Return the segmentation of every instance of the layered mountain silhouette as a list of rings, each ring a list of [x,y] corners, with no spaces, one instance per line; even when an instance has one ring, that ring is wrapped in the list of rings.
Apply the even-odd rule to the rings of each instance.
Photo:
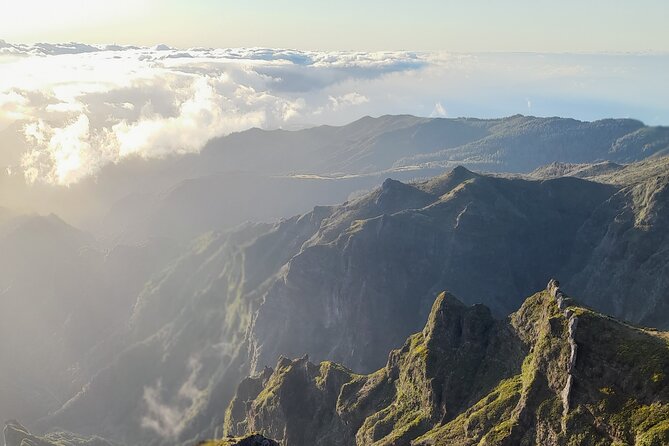
[[[104,168],[98,175],[66,188],[55,188],[38,184],[27,187],[18,169],[11,175],[0,169],[0,206],[15,206],[42,213],[56,213],[67,221],[113,241],[137,242],[153,236],[169,237],[183,242],[206,231],[232,227],[248,220],[266,221],[306,212],[315,205],[334,204],[347,200],[350,194],[375,187],[387,177],[404,181],[438,175],[459,165],[478,171],[526,173],[549,163],[590,163],[602,161],[628,163],[668,154],[669,130],[665,127],[650,127],[631,119],[611,119],[589,122],[560,118],[542,118],[518,115],[500,119],[428,118],[401,115],[364,118],[344,126],[321,126],[297,131],[252,129],[212,140],[200,153],[156,159],[131,158]]]
[[[496,319],[519,309],[522,297],[541,287],[552,274],[560,275],[564,288],[594,309],[635,324],[669,329],[668,188],[669,130],[626,119],[583,122],[569,119],[516,116],[499,119],[434,119],[400,116],[365,118],[342,127],[324,126],[297,131],[251,129],[211,141],[201,153],[155,160],[135,158],[105,167],[98,177],[64,189],[41,184],[26,186],[22,177],[0,168],[0,419],[20,419],[36,434],[31,441],[52,441],[41,435],[54,428],[83,433],[78,441],[97,435],[125,444],[186,444],[223,435],[223,416],[241,378],[275,365],[279,356],[302,357],[306,352],[314,362],[330,360],[363,375],[384,366],[388,354],[421,328],[439,291],[449,289],[466,305],[484,303]]]
[[[247,224],[230,231],[209,234],[194,241],[187,251],[146,285],[134,305],[127,329],[98,351],[96,358],[106,358],[86,385],[63,406],[36,424],[39,430],[55,426],[89,435],[95,434],[127,444],[158,442],[185,444],[222,435],[224,409],[232,399],[237,383],[245,376],[276,364],[278,356],[299,357],[307,353],[313,361],[333,360],[358,373],[371,373],[384,365],[389,352],[422,327],[440,290],[449,289],[466,305],[484,303],[494,317],[504,317],[521,306],[521,298],[542,287],[552,274],[558,274],[567,290],[585,304],[631,322],[667,328],[667,266],[667,172],[660,167],[667,160],[659,159],[625,167],[610,178],[599,177],[599,183],[571,176],[545,180],[477,174],[460,166],[444,176],[408,184],[389,179],[372,192],[338,206],[315,207],[311,212],[272,224]]]
[[[604,160],[620,163],[629,163],[655,155],[666,155],[669,148],[669,130],[665,127],[649,127],[638,121],[627,119],[608,119],[590,122],[561,118],[542,118],[518,115],[499,119],[447,118],[422,118],[406,115],[394,116],[388,115],[377,118],[366,117],[342,127],[322,126],[296,131],[273,130],[267,131],[255,129],[214,140],[205,148],[200,157],[209,164],[233,166],[238,169],[266,172],[358,173],[383,171],[389,169],[412,166],[416,168],[437,165],[444,167],[463,165],[480,170],[504,172],[526,172],[551,162],[583,163]]]
[[[266,220],[308,211],[313,205],[334,204],[346,200],[351,193],[371,189],[388,177],[403,181],[434,176],[460,165],[480,171],[526,173],[552,162],[573,163],[591,163],[605,160],[617,163],[630,163],[651,157],[669,154],[669,129],[665,127],[648,127],[636,120],[616,119],[587,122],[561,118],[539,118],[519,115],[501,119],[441,118],[422,118],[406,116],[366,117],[342,127],[322,126],[296,131],[254,129],[213,140],[199,154],[159,161],[131,161],[105,170],[95,183],[86,182],[84,187],[104,192],[104,201],[114,196],[118,199],[97,229],[131,241],[151,234],[183,239],[199,235],[202,231],[233,226],[248,220]]]
[[[669,443],[669,334],[630,326],[581,306],[562,293],[552,282],[550,288],[527,299],[520,309],[504,320],[495,320],[489,308],[482,305],[467,306],[446,291],[437,297],[423,330],[409,337],[401,348],[391,352],[384,368],[363,376],[332,362],[311,363],[307,356],[296,360],[280,359],[276,367],[242,381],[226,415],[226,429],[233,434],[259,430],[280,440],[283,445],[500,445],[663,445]]]

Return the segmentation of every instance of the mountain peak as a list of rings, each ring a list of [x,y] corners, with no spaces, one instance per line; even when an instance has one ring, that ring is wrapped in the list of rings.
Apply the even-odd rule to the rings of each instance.
[[[430,195],[412,185],[388,178],[382,184],[381,188],[377,189],[374,195],[374,202],[379,208],[384,213],[390,214],[408,208],[420,208],[432,202],[434,198]]]
[[[441,349],[447,346],[454,347],[464,342],[476,342],[482,339],[493,324],[494,320],[488,307],[481,305],[467,306],[449,292],[443,291],[436,299],[423,332],[427,345]]]
[[[386,178],[382,184],[381,189],[384,190],[389,190],[393,188],[406,186],[405,184],[397,180],[392,179],[390,178]]]
[[[469,180],[481,176],[460,165],[454,168],[449,172],[434,178],[421,185],[422,189],[434,195],[440,196],[449,192],[457,186]]]
[[[467,176],[474,173],[462,165],[458,165],[452,169],[451,173],[456,176],[467,175]]]

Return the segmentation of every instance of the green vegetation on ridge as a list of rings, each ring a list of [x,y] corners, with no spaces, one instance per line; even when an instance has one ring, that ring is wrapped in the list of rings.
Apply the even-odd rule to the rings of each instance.
[[[240,394],[233,404],[247,409],[228,411],[246,421],[227,419],[226,427],[245,426],[281,440],[285,446],[304,444],[324,445],[423,446],[524,445],[575,446],[663,446],[669,441],[669,383],[665,375],[669,367],[669,348],[667,334],[633,327],[578,305],[566,297],[562,310],[547,290],[529,297],[519,310],[504,321],[495,321],[483,306],[467,307],[445,292],[440,295],[431,311],[425,330],[410,336],[402,348],[391,353],[386,367],[370,375],[356,375],[340,367],[338,386],[323,386],[323,371],[333,369],[332,362],[314,366],[305,358],[294,361],[283,359],[275,371],[250,379],[271,390],[271,398]],[[301,413],[299,424],[292,408],[302,405],[310,400],[310,411]],[[575,366],[569,366],[575,341]]]

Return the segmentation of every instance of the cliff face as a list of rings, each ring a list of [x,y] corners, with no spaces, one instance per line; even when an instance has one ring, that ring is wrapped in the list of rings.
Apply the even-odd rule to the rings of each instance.
[[[489,177],[458,168],[446,176],[421,184],[409,185],[389,180],[380,189],[361,199],[333,209],[317,232],[287,264],[280,277],[269,289],[252,327],[253,366],[256,370],[273,363],[279,355],[300,356],[306,352],[318,359],[330,359],[343,363],[357,371],[370,371],[382,364],[388,350],[402,343],[408,334],[420,328],[438,291],[448,287],[466,303],[483,302],[499,317],[519,308],[519,298],[538,288],[571,254],[575,235],[594,210],[616,191],[613,187],[570,178],[539,182]]]
[[[584,295],[592,296],[588,303],[613,315],[646,325],[667,328],[669,323],[669,262],[667,258],[669,247],[669,174],[665,173],[625,187],[608,200],[607,206],[603,206],[596,210],[589,222],[580,229],[576,239],[576,245],[589,252],[581,257],[573,257],[574,274],[568,285]],[[610,290],[607,294],[601,290]]]
[[[486,307],[479,305],[467,307],[448,293],[442,293],[435,302],[424,330],[411,336],[401,349],[392,351],[385,367],[369,375],[358,375],[333,363],[312,364],[307,358],[292,361],[282,358],[274,369],[243,381],[227,413],[226,428],[231,433],[259,430],[275,437],[286,446],[306,444],[325,445],[585,445],[664,445],[669,441],[669,376],[669,334],[632,327],[576,304],[554,285],[549,290],[538,293],[527,299],[521,308],[504,321],[494,321]]]

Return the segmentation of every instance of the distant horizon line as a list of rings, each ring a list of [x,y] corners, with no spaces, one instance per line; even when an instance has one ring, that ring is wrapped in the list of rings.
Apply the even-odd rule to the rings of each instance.
[[[103,51],[117,51],[139,49],[162,51],[210,50],[221,49],[263,49],[326,53],[333,52],[356,53],[369,53],[402,52],[422,54],[437,53],[460,54],[479,54],[483,55],[496,54],[543,55],[626,56],[669,56],[669,50],[658,50],[642,49],[630,51],[612,50],[497,50],[468,50],[432,49],[411,49],[401,48],[369,49],[348,49],[344,48],[336,49],[320,49],[300,47],[269,46],[265,45],[235,46],[211,46],[203,45],[184,47],[176,46],[160,42],[150,45],[131,44],[112,42],[89,42],[73,40],[67,41],[33,41],[13,42],[0,38],[0,50],[3,44],[13,46],[28,46],[51,45],[56,46],[83,45]],[[82,51],[78,54],[93,51]]]

